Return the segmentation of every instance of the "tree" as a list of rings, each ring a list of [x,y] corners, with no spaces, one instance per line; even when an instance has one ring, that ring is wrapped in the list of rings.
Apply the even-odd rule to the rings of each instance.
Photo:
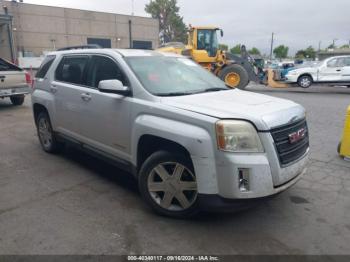
[[[179,12],[180,8],[177,5],[177,0],[151,0],[150,3],[145,5],[145,11],[151,15],[153,19],[154,18],[159,20],[161,42],[164,43],[173,41],[182,42],[186,42],[187,36],[187,27],[183,21],[183,17],[180,16]]]
[[[219,49],[223,51],[228,51],[229,48],[228,45],[224,44],[219,44]]]
[[[260,50],[255,47],[254,47],[248,51],[249,54],[254,55],[261,55],[260,51],[258,51]]]
[[[309,46],[309,47],[303,50],[299,50],[296,54],[296,58],[302,59],[306,58],[315,59],[316,57],[316,53],[315,49],[311,46]]]
[[[350,47],[350,45],[348,44],[346,44],[342,46],[341,45],[340,49],[349,49]]]
[[[273,52],[276,58],[280,59],[287,58],[289,49],[289,47],[282,45],[281,45],[277,47],[273,50]]]
[[[336,45],[335,44],[331,44],[326,48],[329,49],[335,49],[336,47]]]
[[[233,54],[241,54],[241,44],[237,44],[237,45],[230,49],[230,52]]]

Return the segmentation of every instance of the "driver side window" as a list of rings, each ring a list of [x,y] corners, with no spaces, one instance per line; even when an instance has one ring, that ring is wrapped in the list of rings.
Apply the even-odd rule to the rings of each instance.
[[[126,80],[122,72],[116,63],[111,59],[107,57],[103,56],[93,56],[91,60],[91,66],[90,66],[88,75],[87,80],[87,85],[94,88],[98,88],[100,81],[107,80],[118,80],[122,82],[125,87],[127,85]]]

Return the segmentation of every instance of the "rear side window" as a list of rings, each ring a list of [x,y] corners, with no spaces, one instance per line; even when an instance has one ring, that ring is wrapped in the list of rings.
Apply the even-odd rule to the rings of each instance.
[[[350,57],[342,57],[344,58],[339,58],[338,61],[337,66],[340,67],[346,67],[350,66]]]
[[[64,57],[60,63],[56,70],[55,77],[56,75],[56,80],[69,83],[81,85],[86,85],[86,80],[84,76],[84,74],[89,58],[88,56],[75,56],[73,57]]]
[[[36,75],[34,76],[37,78],[44,78],[46,75],[51,66],[54,61],[56,57],[57,56],[51,55],[50,55],[46,57],[42,63]]]
[[[22,69],[11,63],[1,58],[0,59],[0,71],[22,71]]]

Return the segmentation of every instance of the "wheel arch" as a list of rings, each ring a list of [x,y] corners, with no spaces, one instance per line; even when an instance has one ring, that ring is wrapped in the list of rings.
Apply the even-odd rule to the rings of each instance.
[[[216,141],[214,141],[209,132],[203,127],[181,121],[166,118],[161,116],[147,115],[141,115],[135,119],[131,137],[131,162],[135,167],[135,171],[140,169],[141,164],[152,151],[158,147],[152,145],[152,148],[138,147],[141,146],[147,146],[153,143],[160,144],[163,150],[167,150],[171,149],[186,155],[191,159],[195,173],[198,179],[198,184],[199,192],[210,193],[217,193],[217,184],[213,178],[216,176],[216,167],[214,159],[215,157]],[[142,156],[143,153],[147,156]]]
[[[297,80],[299,83],[300,78],[304,76],[307,76],[311,78],[313,83],[314,81],[314,79],[311,73],[304,73],[298,76],[298,80]]]
[[[139,171],[142,165],[146,160],[150,156],[154,153],[161,150],[167,151],[171,153],[180,154],[186,156],[192,164],[193,169],[193,164],[190,153],[185,147],[178,143],[174,141],[157,136],[153,135],[146,134],[141,136],[138,142],[137,149],[137,172]]]
[[[40,113],[44,112],[48,114],[49,116],[49,113],[47,109],[44,105],[38,103],[34,103],[33,106],[33,112],[35,123],[36,125],[37,123],[37,117],[38,117]]]

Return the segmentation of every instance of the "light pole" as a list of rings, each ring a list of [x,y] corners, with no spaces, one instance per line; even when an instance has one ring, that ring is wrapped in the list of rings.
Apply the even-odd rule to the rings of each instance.
[[[270,57],[270,61],[272,61],[273,50],[274,40],[274,33],[272,33],[271,44]]]
[[[338,39],[333,39],[333,47],[335,50],[335,44]]]

